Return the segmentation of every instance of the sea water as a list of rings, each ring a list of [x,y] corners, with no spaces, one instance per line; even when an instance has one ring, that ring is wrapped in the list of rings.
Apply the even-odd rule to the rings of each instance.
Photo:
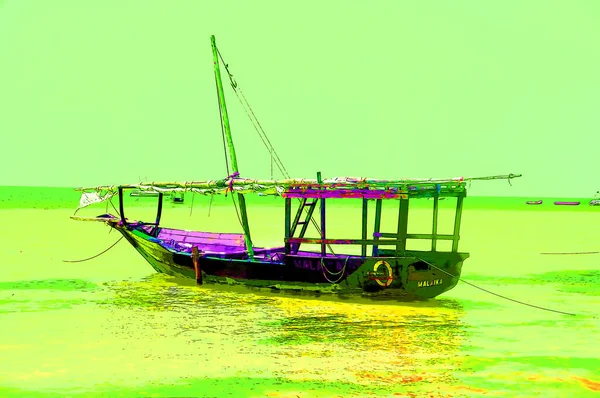
[[[119,235],[100,223],[74,221],[69,218],[78,204],[78,194],[69,189],[2,187],[0,197],[0,397],[386,397],[591,397],[600,395],[600,288],[600,208],[583,205],[568,208],[551,205],[557,198],[545,199],[541,206],[524,205],[529,198],[466,198],[459,249],[470,253],[462,272],[464,283],[432,301],[409,303],[292,295],[228,287],[194,286],[194,282],[157,274],[125,240],[90,261],[63,262],[93,257],[117,242]],[[162,223],[166,226],[213,231],[241,232],[232,197],[187,197],[182,205],[165,201]],[[248,203],[253,239],[259,246],[282,245],[283,207],[280,198],[249,198]],[[348,205],[333,203],[328,209],[327,235],[334,238],[360,238],[361,202]],[[410,232],[431,233],[431,200],[411,203]],[[156,198],[128,198],[127,217],[154,220]],[[394,232],[397,204],[385,202],[382,232]],[[440,233],[452,228],[452,203],[441,201]],[[80,211],[78,215],[97,215],[115,210],[103,203]]]

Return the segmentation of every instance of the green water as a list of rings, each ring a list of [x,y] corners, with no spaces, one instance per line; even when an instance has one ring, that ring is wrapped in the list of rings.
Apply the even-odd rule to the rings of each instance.
[[[69,220],[80,196],[62,188],[4,188],[0,188],[0,218],[3,224],[0,234],[0,397],[16,397],[152,397],[524,397],[591,397],[600,394],[600,361],[598,309],[600,305],[600,254],[572,255],[542,255],[546,252],[599,252],[600,209],[588,206],[585,199],[579,207],[527,206],[522,201],[538,198],[466,198],[460,249],[472,253],[464,265],[463,278],[481,288],[531,304],[576,314],[571,316],[528,307],[501,298],[463,283],[437,299],[422,303],[376,302],[364,299],[295,296],[225,287],[206,287],[158,274],[124,241],[94,260],[76,263],[62,262],[94,256],[114,243],[119,237],[101,224]],[[209,198],[195,197],[192,213],[190,196],[182,205],[168,203],[162,219],[166,226],[211,230],[241,230],[229,198],[214,198],[209,214]],[[281,244],[283,225],[281,203],[271,198],[253,198],[249,212],[255,241],[262,245]],[[328,234],[354,237],[360,227],[360,206],[332,206]],[[428,227],[429,203],[423,201],[412,210],[408,227],[421,232]],[[134,206],[127,217],[153,217],[155,198],[129,199]],[[452,225],[449,208],[439,214],[441,232]],[[82,215],[98,215],[106,210],[103,203],[81,211]],[[395,219],[385,218],[381,230],[394,228]]]

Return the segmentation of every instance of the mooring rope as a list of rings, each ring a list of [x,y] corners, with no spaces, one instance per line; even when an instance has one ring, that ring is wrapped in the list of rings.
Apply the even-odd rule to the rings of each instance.
[[[61,260],[64,262],[74,263],[86,261],[90,260],[99,256],[105,253],[111,249],[125,237],[123,236],[122,235],[119,239],[108,248],[102,252],[96,255],[85,259],[77,260]]]
[[[257,118],[249,103],[243,93],[237,82],[234,78],[232,73],[229,71],[228,66],[221,54],[219,49],[217,48],[218,55],[226,70],[233,90],[263,143],[269,152],[271,157],[271,174],[273,174],[272,169],[273,160],[281,173],[286,178],[291,178],[284,165]],[[321,233],[321,229],[315,219],[311,216],[310,221],[320,235]],[[327,247],[332,254],[336,255],[329,243]],[[224,131],[222,126],[222,132],[224,137]],[[227,167],[228,175],[229,173],[229,168]],[[297,201],[301,202],[300,197]],[[226,160],[227,158],[227,154],[225,154]],[[219,105],[220,103],[220,96],[219,98]]]
[[[214,194],[212,194],[210,199],[208,211],[208,217],[210,217],[211,209],[213,201]]]
[[[452,277],[457,278],[462,282],[467,284],[475,288],[483,291],[490,294],[516,303],[546,311],[563,314],[565,315],[576,316],[577,314],[552,309],[531,304],[527,303],[514,299],[508,297],[491,291],[484,288],[478,286],[461,278],[461,277],[453,275],[450,273],[422,259],[418,259],[428,264],[432,267]]]
[[[592,251],[588,252],[543,252],[539,254],[546,255],[568,255],[587,254],[599,254],[600,252],[595,251]]]
[[[193,216],[192,215],[193,207],[194,203],[195,191],[192,190],[192,201],[190,206],[190,210],[189,217]],[[210,215],[210,208],[209,210],[209,217]]]

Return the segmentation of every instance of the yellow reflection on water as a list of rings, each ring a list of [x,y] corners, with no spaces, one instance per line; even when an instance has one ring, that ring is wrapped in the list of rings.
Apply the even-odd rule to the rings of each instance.
[[[465,263],[462,276],[482,287],[526,302],[580,314],[576,317],[550,313],[508,302],[462,284],[440,298],[424,303],[383,302],[356,298],[297,296],[228,287],[197,287],[191,282],[155,274],[133,249],[123,242],[95,260],[79,263],[63,263],[62,259],[79,259],[99,253],[118,238],[101,225],[71,222],[68,211],[13,210],[1,213],[4,224],[13,227],[2,230],[0,253],[0,371],[0,396],[18,396],[34,392],[87,395],[109,391],[111,396],[208,396],[354,397],[367,396],[554,396],[594,396],[599,390],[600,351],[596,343],[600,323],[591,317],[597,316],[600,300],[598,292],[600,256],[541,256],[540,251],[598,251],[594,242],[600,231],[600,214],[592,212],[465,211],[461,247],[472,255]],[[235,232],[237,220],[222,226],[204,213],[189,218],[185,208],[164,221],[186,220],[188,228],[226,229]],[[257,239],[278,244],[282,228],[278,221],[257,224]],[[265,220],[276,214],[265,210]]]

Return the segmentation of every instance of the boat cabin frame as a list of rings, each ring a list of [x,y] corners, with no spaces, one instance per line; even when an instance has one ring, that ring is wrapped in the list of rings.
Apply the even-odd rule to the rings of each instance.
[[[437,240],[452,240],[451,252],[458,252],[463,205],[463,201],[466,196],[466,188],[463,179],[452,179],[440,181],[420,181],[412,180],[387,182],[380,180],[355,179],[335,179],[323,182],[320,171],[316,180],[302,180],[290,182],[267,181],[273,185],[280,187],[271,194],[279,194],[285,199],[284,246],[284,255],[289,256],[298,256],[301,244],[319,244],[321,257],[327,257],[327,247],[331,245],[349,245],[361,247],[361,257],[404,256],[412,250],[407,250],[407,242],[412,239],[417,240],[430,240],[430,252],[448,252],[448,250],[438,250]],[[151,226],[150,235],[157,236],[159,230],[165,193],[174,191],[181,193],[188,189],[197,192],[208,194],[223,193],[221,189],[233,190],[238,184],[242,186],[250,184],[247,180],[233,177],[220,183],[209,182],[199,183],[192,183],[186,188],[164,184],[124,185],[118,187],[120,222],[124,225],[129,225],[125,214],[124,191],[130,189],[152,190],[158,193],[158,203],[155,222],[142,222],[147,226]],[[361,238],[328,238],[327,233],[327,222],[326,209],[327,199],[360,199],[362,204]],[[409,204],[412,199],[433,199],[431,233],[409,233],[408,226]],[[440,234],[438,230],[439,200],[448,197],[456,197],[453,234]],[[383,200],[398,200],[397,230],[393,232],[381,232]],[[375,214],[373,224],[373,238],[368,237],[369,223],[369,201],[375,201]],[[310,221],[316,226],[320,236],[316,237],[306,237]],[[314,219],[316,206],[319,205],[319,224]],[[206,188],[212,184],[219,188],[208,192]],[[293,198],[300,202],[293,212]],[[249,236],[250,229],[248,225],[242,226]],[[382,247],[393,247],[388,249]]]
[[[367,257],[368,246],[372,246],[371,257],[377,257],[383,254],[399,257],[405,255],[407,251],[406,247],[408,239],[431,240],[431,252],[437,252],[437,240],[452,240],[451,252],[458,252],[459,235],[465,194],[458,196],[454,216],[453,234],[438,234],[439,196],[433,196],[432,233],[408,233],[409,198],[399,198],[398,219],[397,232],[381,232],[381,226],[383,198],[374,199],[362,198],[362,226],[360,239],[337,239],[327,238],[326,230],[326,199],[315,193],[302,198],[292,221],[292,198],[288,197],[285,200],[285,255],[296,255],[302,243],[321,245],[321,256],[326,257],[326,245],[361,245],[361,257]],[[313,214],[317,200],[320,204],[320,237],[316,238],[305,237],[309,221]],[[368,216],[369,204],[370,200],[375,200],[375,214],[372,240],[368,236]],[[381,250],[379,246],[393,246],[393,250]],[[303,211],[308,207],[307,213]]]

